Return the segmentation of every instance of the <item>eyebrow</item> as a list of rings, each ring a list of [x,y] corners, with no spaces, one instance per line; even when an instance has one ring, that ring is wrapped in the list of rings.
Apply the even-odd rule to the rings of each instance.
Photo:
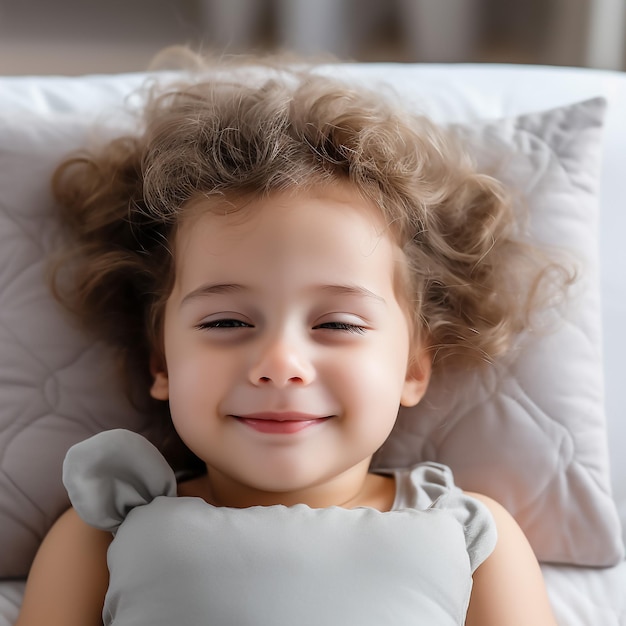
[[[230,294],[250,291],[250,289],[244,285],[231,283],[219,283],[217,284],[209,284],[203,285],[193,290],[184,296],[181,302],[181,306],[187,302],[196,298],[214,295]],[[386,304],[385,299],[366,288],[358,285],[340,284],[331,284],[327,285],[322,285],[319,289],[332,295],[358,297],[371,299],[382,304]]]
[[[334,295],[344,295],[358,297],[363,297],[372,299],[383,304],[387,304],[384,298],[364,287],[357,285],[331,284],[333,285],[324,285],[321,289]]]
[[[248,289],[242,285],[230,283],[220,283],[216,284],[209,284],[203,285],[193,290],[184,296],[181,301],[181,306],[190,300],[200,297],[206,296],[242,292]]]

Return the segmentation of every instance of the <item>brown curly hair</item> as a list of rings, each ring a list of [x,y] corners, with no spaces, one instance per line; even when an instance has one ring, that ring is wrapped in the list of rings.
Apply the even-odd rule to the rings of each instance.
[[[406,293],[416,332],[431,350],[435,368],[449,359],[488,362],[506,351],[515,335],[526,326],[541,283],[553,266],[522,240],[508,194],[494,178],[477,172],[457,138],[422,117],[400,111],[382,96],[317,74],[314,68],[256,67],[208,68],[193,78],[148,92],[138,132],[111,140],[99,150],[73,156],[61,164],[53,177],[53,188],[71,237],[62,265],[72,266],[72,287],[59,295],[99,334],[118,349],[135,397],[147,398],[150,381],[149,360],[159,347],[164,306],[173,284],[175,258],[170,249],[176,229],[191,200],[201,196],[236,201],[296,188],[302,190],[339,181],[347,182],[380,210],[408,261],[408,284]]]

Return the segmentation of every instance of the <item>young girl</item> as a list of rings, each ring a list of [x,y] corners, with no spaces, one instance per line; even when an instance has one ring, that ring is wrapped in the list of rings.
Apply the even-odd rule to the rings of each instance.
[[[500,505],[485,496],[460,492],[446,467],[432,463],[371,474],[369,462],[392,430],[400,405],[413,406],[423,397],[433,370],[461,361],[479,366],[504,353],[517,332],[524,328],[545,274],[533,249],[516,240],[516,223],[505,193],[495,179],[476,173],[456,140],[424,119],[403,113],[380,97],[301,70],[217,68],[150,96],[139,132],[110,142],[99,151],[69,159],[58,169],[53,182],[73,242],[66,259],[74,267],[70,303],[93,330],[119,349],[134,400],[152,398],[155,417],[165,416],[201,471],[175,483],[156,452],[123,431],[95,437],[69,452],[65,478],[74,506],[59,519],[43,543],[30,573],[18,626],[126,624],[370,624],[548,625],[554,623],[536,558],[516,523]],[[162,508],[140,525],[140,510],[149,511],[153,503]],[[121,531],[134,520],[135,534]]]

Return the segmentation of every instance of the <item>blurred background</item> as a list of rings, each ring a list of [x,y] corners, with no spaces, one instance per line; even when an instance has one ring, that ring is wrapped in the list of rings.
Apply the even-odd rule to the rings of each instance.
[[[0,74],[78,74],[145,70],[156,52],[168,45],[184,43],[196,47],[227,53],[285,51],[308,55],[330,54],[340,59],[358,61],[435,62],[502,62],[593,67],[626,70],[626,0],[0,0]]]

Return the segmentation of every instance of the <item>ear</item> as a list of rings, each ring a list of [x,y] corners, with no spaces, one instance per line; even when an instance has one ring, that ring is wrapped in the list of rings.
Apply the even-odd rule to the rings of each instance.
[[[432,368],[432,364],[429,351],[422,349],[418,349],[411,359],[409,363],[400,401],[401,406],[410,407],[418,404],[426,392],[430,379]]]
[[[150,390],[150,394],[154,399],[161,400],[169,400],[169,380],[165,364],[163,358],[153,354],[150,360],[150,371],[153,378],[153,382]]]

